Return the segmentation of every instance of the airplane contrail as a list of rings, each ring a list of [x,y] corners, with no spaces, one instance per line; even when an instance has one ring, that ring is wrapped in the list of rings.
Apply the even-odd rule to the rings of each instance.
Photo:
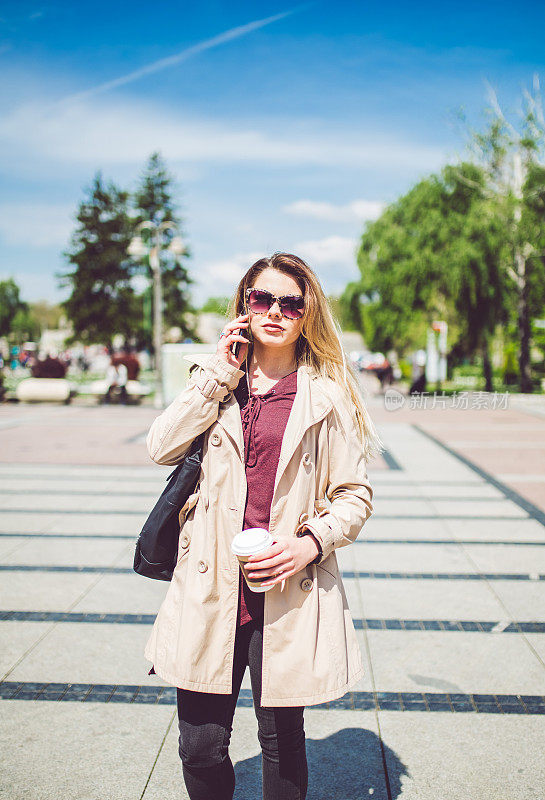
[[[310,2],[297,6],[290,10],[245,24],[228,30],[211,38],[204,40],[173,55],[156,61],[120,77],[103,83],[84,91],[70,95],[54,104],[57,105],[82,100],[132,82],[140,78],[178,64],[196,55],[226,42],[231,41],[293,14],[315,3]]]

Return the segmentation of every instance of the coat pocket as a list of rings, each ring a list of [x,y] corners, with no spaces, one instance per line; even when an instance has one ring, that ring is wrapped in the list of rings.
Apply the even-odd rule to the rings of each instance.
[[[179,516],[180,528],[183,525],[193,508],[195,507],[200,496],[200,489],[197,489],[197,491],[193,492],[188,498],[180,510]]]

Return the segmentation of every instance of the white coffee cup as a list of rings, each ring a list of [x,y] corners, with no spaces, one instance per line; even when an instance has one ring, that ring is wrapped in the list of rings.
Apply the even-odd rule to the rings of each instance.
[[[261,579],[253,578],[249,579],[247,573],[243,565],[248,562],[249,557],[260,553],[269,548],[274,542],[272,535],[264,528],[257,527],[244,530],[235,536],[232,542],[231,547],[232,552],[237,556],[243,576],[249,588],[255,592],[266,592],[273,586],[262,586],[262,581],[271,580],[271,576],[267,576]]]

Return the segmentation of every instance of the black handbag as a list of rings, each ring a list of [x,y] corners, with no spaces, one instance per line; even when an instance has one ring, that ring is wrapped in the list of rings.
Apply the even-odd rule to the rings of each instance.
[[[194,492],[201,468],[204,433],[201,433],[193,442],[188,453],[167,479],[167,485],[148,517],[139,535],[136,547],[133,566],[135,572],[146,577],[161,580],[170,581],[177,562],[180,530],[179,512],[190,495]]]

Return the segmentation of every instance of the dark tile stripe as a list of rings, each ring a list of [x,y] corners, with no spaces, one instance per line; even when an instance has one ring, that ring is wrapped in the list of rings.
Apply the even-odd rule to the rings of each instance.
[[[424,711],[428,712],[439,711],[507,714],[514,713],[532,715],[545,715],[545,696],[407,692],[361,692],[348,692],[340,699],[320,705],[323,710],[373,710]],[[96,702],[113,702],[175,705],[176,701],[176,688],[169,686],[156,686],[46,683],[6,681],[0,684],[0,699],[13,700]],[[251,690],[242,689],[237,704],[240,708],[253,705]]]
[[[499,546],[503,545],[532,546],[545,546],[545,541],[519,540],[447,539],[366,538],[356,540],[353,544],[359,545],[372,544],[440,545],[478,545]],[[44,532],[38,533],[0,532],[0,538],[50,538],[106,540],[132,540],[136,542],[137,534],[99,533],[66,533]]]
[[[363,538],[355,541],[354,544],[362,545],[367,544],[382,544],[437,545],[477,545],[500,546],[504,545],[515,546],[545,546],[545,540],[540,541],[524,540],[502,540],[468,539],[418,539],[388,538],[383,539],[377,538]]]
[[[91,533],[87,534],[43,532],[39,533],[29,533],[1,532],[0,537],[17,538],[54,538],[77,539],[91,539],[96,540],[108,539],[134,540],[136,543],[137,534],[113,534],[115,533],[101,534]]]
[[[539,574],[533,575],[521,573],[443,573],[391,572],[365,572],[341,571],[342,577],[348,579],[358,578],[369,579],[394,579],[437,580],[488,580],[545,581],[545,574]],[[12,565],[0,564],[0,571],[47,572],[82,573],[127,574],[134,574],[133,569],[126,567],[104,566],[51,565]]]
[[[382,456],[389,470],[399,471],[403,471],[403,468],[393,455],[390,450],[385,450],[382,452]]]
[[[160,484],[162,475],[149,476],[141,475],[126,474],[121,466],[119,474],[87,475],[82,473],[78,474],[71,474],[66,471],[70,468],[65,466],[65,472],[53,468],[50,472],[41,475],[37,474],[31,474],[24,471],[20,472],[13,466],[8,473],[0,469],[0,477],[6,477],[10,479],[17,479],[21,481],[56,481],[54,482],[79,481],[88,482],[99,481],[108,482],[113,486],[117,480],[122,481],[153,483],[154,479],[158,481],[158,491],[161,491]],[[169,473],[165,469],[165,480]],[[80,465],[72,465],[76,467]]]
[[[361,578],[384,579],[449,580],[515,580],[519,581],[540,580],[545,580],[545,575],[541,574],[537,574],[534,578],[530,574],[518,573],[424,573],[412,572],[408,573],[400,572],[360,572],[344,571],[341,573],[343,578]]]
[[[99,515],[108,516],[115,515],[140,516],[145,517],[148,512],[144,511],[109,509],[65,509],[61,508],[53,509],[42,509],[32,506],[24,508],[2,508],[2,513],[21,514],[52,514],[57,516],[80,515]]]
[[[523,510],[531,517],[540,523],[545,526],[545,511],[535,505],[506,484],[499,480],[466,457],[450,447],[433,435],[417,424],[413,424],[413,428],[439,446],[448,453],[473,471],[488,483],[492,485],[497,489],[509,500]]]
[[[523,521],[527,518],[517,515],[482,515],[460,514],[397,514],[373,513],[373,519],[380,520],[410,520],[414,521],[423,520],[459,520],[491,522],[504,521]],[[121,515],[146,517],[147,511],[108,509],[101,510],[91,509],[42,509],[33,507],[27,508],[1,508],[2,512],[14,514],[51,514],[59,516],[81,515],[85,516],[90,515],[117,516]]]
[[[0,621],[47,622],[122,624],[135,624],[152,625],[155,619],[155,614],[106,613],[78,612],[26,611],[6,610],[0,612]],[[377,619],[369,619],[353,618],[355,629],[384,630],[456,632],[471,632],[490,633],[499,621],[443,620]],[[545,633],[545,622],[525,621],[510,622],[500,633]]]
[[[83,573],[129,574],[134,572],[131,568],[104,566],[86,566],[64,565],[53,565],[49,566],[37,565],[9,565],[1,564],[0,571],[48,572]]]
[[[51,489],[47,488],[39,489],[32,488],[33,495],[38,495],[42,494],[50,496],[51,495],[66,497],[79,496],[99,496],[104,498],[127,497],[139,498],[144,497],[154,498],[158,497],[162,490],[162,486],[154,491],[151,490],[138,492],[126,490],[80,490],[68,492],[62,489]],[[0,489],[0,495],[10,495],[16,497],[23,494],[22,490],[17,491],[12,489]]]
[[[373,520],[398,520],[427,521],[440,520],[496,522],[498,521],[523,522],[529,518],[519,515],[502,515],[498,514],[490,515],[452,514],[389,514],[377,512],[373,514]]]
[[[420,501],[432,501],[470,503],[474,502],[478,503],[491,502],[503,502],[507,499],[503,497],[473,496],[463,497],[458,495],[454,496],[450,495],[429,495],[425,494],[419,495],[414,494],[408,495],[397,495],[388,491],[382,499],[384,502],[393,500],[398,501],[409,501],[413,502]],[[378,492],[375,492],[375,499],[378,499]]]

